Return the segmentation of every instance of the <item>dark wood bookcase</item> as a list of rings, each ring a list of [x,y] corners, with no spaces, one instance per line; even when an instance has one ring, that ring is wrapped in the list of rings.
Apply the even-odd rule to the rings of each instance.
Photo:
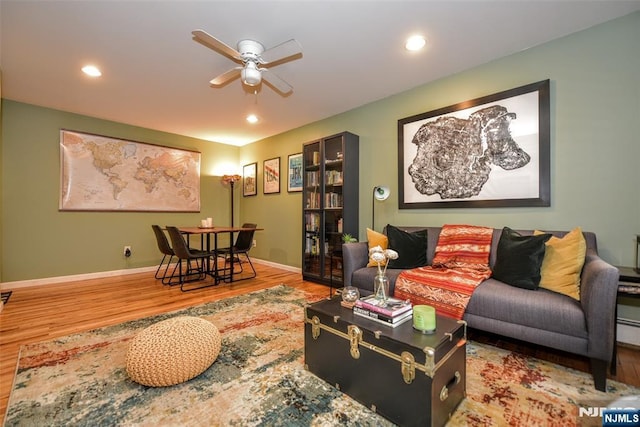
[[[303,144],[303,157],[304,167],[302,205],[303,218],[302,269],[304,279],[328,285],[332,287],[342,287],[343,281],[342,234],[349,234],[357,238],[359,231],[359,193],[358,189],[359,171],[359,136],[348,132],[341,133]]]

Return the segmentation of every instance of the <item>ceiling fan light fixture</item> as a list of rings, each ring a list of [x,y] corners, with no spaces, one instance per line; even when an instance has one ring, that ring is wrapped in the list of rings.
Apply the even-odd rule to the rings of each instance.
[[[408,38],[405,43],[405,48],[410,51],[418,51],[422,49],[426,44],[426,40],[423,36],[419,35],[415,35]]]
[[[258,122],[259,120],[259,118],[254,114],[250,114],[246,117],[246,121],[251,124],[254,124]]]
[[[246,65],[241,71],[241,76],[243,83],[249,86],[255,86],[260,84],[262,77],[261,73],[254,62],[248,61]]]

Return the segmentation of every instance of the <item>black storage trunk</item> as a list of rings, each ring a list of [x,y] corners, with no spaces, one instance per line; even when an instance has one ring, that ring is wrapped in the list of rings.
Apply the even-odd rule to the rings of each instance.
[[[339,297],[308,305],[305,309],[305,366],[308,370],[390,421],[402,426],[443,426],[465,395],[466,369],[466,322],[438,316],[436,332],[430,335],[423,334],[413,329],[411,320],[394,328],[354,315],[350,309],[341,306]]]

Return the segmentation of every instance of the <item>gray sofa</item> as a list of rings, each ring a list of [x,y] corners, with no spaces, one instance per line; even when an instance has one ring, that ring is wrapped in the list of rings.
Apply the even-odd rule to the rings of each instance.
[[[469,327],[588,357],[596,389],[606,391],[607,368],[611,363],[611,372],[615,375],[615,360],[613,364],[616,301],[619,271],[598,256],[595,233],[583,232],[587,245],[586,259],[581,276],[581,289],[579,302],[567,296],[544,289],[529,290],[511,286],[492,278],[486,280],[477,287],[470,300],[463,319],[467,322]],[[368,260],[368,248],[367,241],[343,244],[344,284],[357,287],[367,294],[372,292],[373,281],[377,268],[366,268]],[[432,263],[441,227],[398,227],[406,231],[427,230],[427,265]],[[495,264],[497,247],[502,229],[494,229],[490,257],[490,267]],[[390,283],[390,294],[393,295],[396,279],[402,270],[388,268],[387,273]],[[549,233],[561,237],[568,232],[555,231]],[[517,230],[525,236],[534,231]]]

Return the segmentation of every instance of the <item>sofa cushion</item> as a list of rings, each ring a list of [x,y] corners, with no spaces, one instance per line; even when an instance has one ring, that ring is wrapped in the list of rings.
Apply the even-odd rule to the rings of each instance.
[[[427,264],[427,259],[426,255],[427,247],[427,230],[421,230],[409,233],[391,225],[387,225],[386,230],[389,241],[389,248],[395,250],[398,254],[398,258],[394,260],[389,260],[388,267],[398,269],[405,269],[416,268]]]
[[[388,237],[385,235],[374,230],[367,228],[366,230],[367,234],[368,248],[369,250],[374,247],[379,246],[384,250],[388,248]],[[379,265],[369,258],[368,262],[367,267],[376,267]]]
[[[545,234],[534,236],[524,236],[513,230],[508,227],[504,227],[498,244],[496,262],[493,268],[493,276],[494,278],[510,285],[527,289],[533,290],[537,289],[541,278],[540,274],[541,266],[544,257],[546,241],[550,239],[551,234]]]
[[[579,302],[566,296],[540,288],[535,291],[514,287],[491,278],[478,285],[467,306],[466,313],[474,315],[538,329],[552,331],[559,333],[583,338],[587,338],[587,328],[583,310]]]
[[[540,287],[554,291],[568,296],[577,300],[580,300],[580,281],[581,271],[585,261],[586,247],[586,242],[580,227],[577,227],[561,238],[553,236],[545,244],[545,253],[541,268],[541,274]],[[543,232],[535,230],[534,235],[542,234]]]

